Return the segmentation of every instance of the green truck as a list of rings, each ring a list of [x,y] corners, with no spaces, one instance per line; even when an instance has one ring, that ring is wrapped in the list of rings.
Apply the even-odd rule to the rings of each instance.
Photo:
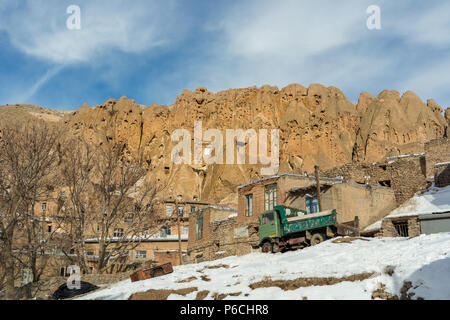
[[[284,249],[297,248],[301,248],[312,245],[316,245],[321,242],[337,236],[359,236],[359,221],[357,216],[353,221],[342,223],[337,223],[337,214],[336,210],[332,210],[309,214],[304,211],[282,205],[274,206],[274,209],[262,213],[259,218],[259,239],[258,246],[266,253],[272,252],[273,253],[279,252]]]

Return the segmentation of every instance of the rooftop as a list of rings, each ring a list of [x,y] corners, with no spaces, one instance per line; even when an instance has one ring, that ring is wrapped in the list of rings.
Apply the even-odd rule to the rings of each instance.
[[[269,177],[264,178],[257,180],[251,182],[243,185],[238,186],[238,189],[240,189],[257,183],[274,179],[276,179],[287,176],[289,177],[300,178],[312,179],[316,179],[316,177],[311,175],[305,174],[280,173],[282,174],[280,174]],[[332,178],[326,177],[319,177],[320,180],[339,181],[343,181],[343,177],[336,177]]]
[[[412,198],[407,201],[402,205],[398,208],[392,211],[386,218],[394,218],[408,216],[416,216],[421,215],[441,213],[450,212],[450,186],[442,188],[438,188],[434,186],[422,193],[418,193]]]

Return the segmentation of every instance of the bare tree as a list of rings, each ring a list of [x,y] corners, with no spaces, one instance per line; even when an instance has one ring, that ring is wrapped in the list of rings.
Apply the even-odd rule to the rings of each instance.
[[[56,150],[58,133],[54,127],[41,120],[34,120],[27,123],[13,122],[0,124],[1,131],[0,150],[0,227],[3,267],[6,291],[6,298],[14,298],[15,294],[14,285],[16,265],[32,269],[37,279],[39,278],[39,274],[36,257],[40,251],[45,251],[45,247],[50,241],[48,235],[44,236],[37,227],[39,218],[35,215],[34,206],[42,197],[46,197],[52,188],[52,177],[58,157]]]
[[[75,251],[80,268],[84,272],[88,272],[86,250],[86,241],[92,241],[98,243],[99,253],[97,263],[97,272],[104,273],[110,266],[117,267],[127,261],[129,251],[137,247],[142,240],[156,228],[155,199],[157,188],[149,183],[146,178],[147,172],[142,167],[138,158],[124,158],[124,146],[116,144],[106,144],[94,149],[90,143],[78,139],[72,141],[72,145],[64,157],[63,170],[63,177],[70,191],[64,206],[65,210],[64,216],[72,232]]]
[[[87,273],[89,270],[87,262],[87,256],[85,244],[86,236],[88,225],[92,223],[93,219],[88,210],[92,197],[94,191],[92,187],[93,171],[95,160],[95,150],[93,146],[87,142],[81,139],[72,139],[64,142],[61,150],[62,158],[61,165],[62,181],[64,185],[68,190],[68,195],[59,198],[58,218],[62,229],[71,235],[74,255],[68,258],[78,265],[83,273]],[[63,251],[69,257],[70,251]]]

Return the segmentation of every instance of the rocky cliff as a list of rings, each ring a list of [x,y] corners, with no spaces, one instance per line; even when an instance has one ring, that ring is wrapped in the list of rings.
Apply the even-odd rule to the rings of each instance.
[[[236,186],[262,177],[260,172],[261,164],[225,165],[186,164],[174,165],[171,160],[171,152],[178,142],[171,142],[171,133],[177,129],[187,129],[193,135],[194,121],[202,121],[203,131],[213,128],[220,130],[225,137],[226,129],[280,129],[280,172],[312,172],[315,164],[326,170],[349,162],[375,162],[386,156],[423,151],[425,141],[449,135],[450,109],[444,111],[433,99],[425,103],[411,91],[401,95],[396,91],[384,91],[375,97],[368,93],[362,93],[357,104],[352,104],[339,89],[316,84],[306,88],[297,83],[281,89],[267,85],[259,88],[234,89],[213,93],[202,87],[192,91],[184,90],[171,106],[142,106],[124,97],[117,101],[112,99],[99,106],[92,107],[85,105],[73,112],[65,113],[44,109],[22,108],[21,112],[47,120],[57,122],[73,135],[82,135],[97,145],[111,141],[123,143],[129,155],[142,155],[145,163],[155,180],[166,186],[165,192],[168,197],[180,195],[187,199],[198,199],[236,207]],[[6,108],[0,108],[0,115],[6,117]]]

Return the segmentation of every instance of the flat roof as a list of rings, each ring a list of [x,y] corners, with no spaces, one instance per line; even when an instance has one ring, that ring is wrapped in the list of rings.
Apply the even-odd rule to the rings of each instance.
[[[383,186],[372,185],[366,184],[361,184],[356,182],[350,181],[341,180],[339,181],[334,181],[326,182],[328,181],[320,182],[320,185],[331,186],[331,185],[342,184],[348,184],[353,185],[359,187],[366,187],[377,189],[381,189],[392,190],[391,188]],[[295,192],[300,190],[304,190],[316,187],[316,183],[304,186],[300,186],[294,187],[286,191],[286,193]]]
[[[270,180],[275,179],[286,176],[290,177],[299,178],[316,179],[316,176],[305,174],[280,173],[282,174],[280,174],[276,175],[265,178],[259,179],[246,184],[241,185],[237,187],[239,189],[261,182]],[[322,180],[337,181],[343,181],[343,177],[336,177],[332,178],[328,177],[320,177],[318,178]]]

